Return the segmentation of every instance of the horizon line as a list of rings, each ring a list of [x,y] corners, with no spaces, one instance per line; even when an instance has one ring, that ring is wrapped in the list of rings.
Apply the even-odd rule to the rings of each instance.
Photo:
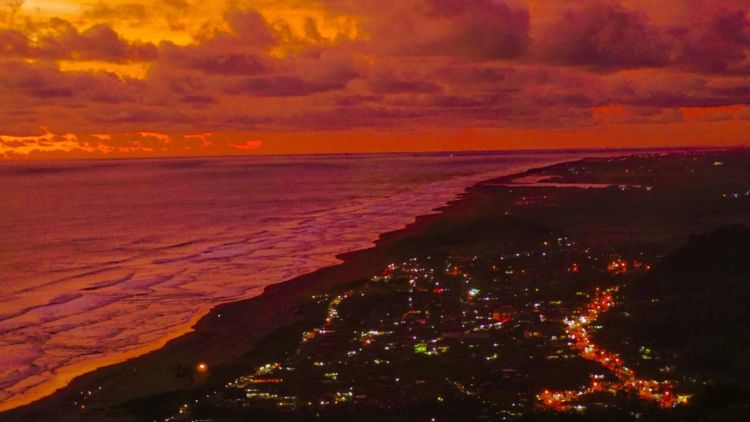
[[[622,152],[630,151],[634,152],[643,151],[724,151],[750,149],[750,145],[725,145],[719,146],[690,145],[686,146],[628,146],[586,147],[537,148],[479,149],[455,150],[426,150],[404,151],[371,151],[349,152],[306,152],[281,154],[277,153],[230,154],[210,155],[165,155],[130,157],[108,157],[104,156],[94,157],[48,158],[9,158],[5,157],[0,160],[2,164],[42,162],[103,161],[134,161],[157,160],[208,159],[287,157],[318,156],[359,156],[392,155],[467,154],[496,153],[544,153],[567,152],[605,151]]]

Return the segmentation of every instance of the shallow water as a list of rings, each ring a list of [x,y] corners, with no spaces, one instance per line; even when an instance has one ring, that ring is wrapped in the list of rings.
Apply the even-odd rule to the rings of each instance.
[[[0,384],[0,411],[46,395],[67,383],[72,377],[153,349],[186,332],[197,319],[218,304],[260,295],[263,287],[337,262],[335,254],[370,246],[380,233],[397,229],[453,199],[468,186],[478,181],[546,164],[592,155],[585,152],[563,153],[494,153],[357,155],[12,163],[0,164]]]

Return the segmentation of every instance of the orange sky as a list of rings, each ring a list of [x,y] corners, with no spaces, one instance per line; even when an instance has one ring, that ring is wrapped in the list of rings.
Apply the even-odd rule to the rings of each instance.
[[[750,110],[750,0],[595,1],[537,0],[408,0],[373,2],[361,0],[241,0],[201,2],[195,0],[113,1],[83,0],[0,0],[0,155],[6,159],[115,157],[536,148],[719,145],[748,145]]]

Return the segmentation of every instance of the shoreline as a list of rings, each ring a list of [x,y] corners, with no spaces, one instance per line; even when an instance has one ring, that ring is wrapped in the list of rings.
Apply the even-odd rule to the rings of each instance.
[[[580,158],[566,159],[528,166],[519,166],[474,182],[466,186],[451,200],[435,208],[429,213],[416,216],[411,223],[394,230],[379,234],[369,247],[342,253],[333,256],[339,263],[323,267],[311,272],[266,286],[261,294],[249,298],[217,305],[192,319],[190,326],[155,346],[146,346],[127,359],[114,361],[103,359],[106,363],[82,374],[77,375],[52,393],[0,411],[0,421],[6,417],[24,419],[28,414],[45,415],[70,413],[74,401],[82,392],[102,391],[103,403],[116,404],[143,396],[165,393],[196,385],[185,386],[169,369],[175,365],[191,367],[199,362],[208,362],[212,367],[231,364],[250,351],[268,335],[295,322],[294,309],[312,293],[326,290],[366,274],[380,270],[398,256],[388,253],[388,247],[399,240],[413,236],[436,220],[460,213],[473,206],[465,201],[474,189],[493,181],[516,176],[566,163],[572,163],[587,159],[589,155]],[[599,158],[611,156],[597,151],[590,155]],[[247,337],[237,339],[226,339],[238,332]],[[623,155],[623,151],[609,151],[615,156]]]

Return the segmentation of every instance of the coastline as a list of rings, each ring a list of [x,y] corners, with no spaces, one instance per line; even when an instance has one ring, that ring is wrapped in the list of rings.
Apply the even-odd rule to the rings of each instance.
[[[152,396],[186,387],[186,381],[175,376],[173,368],[183,366],[191,367],[199,362],[206,362],[213,367],[228,365],[240,359],[271,333],[281,328],[294,324],[300,318],[294,315],[295,309],[311,294],[329,289],[358,277],[378,271],[398,257],[390,248],[400,240],[415,236],[435,221],[471,212],[478,205],[467,199],[477,187],[496,180],[513,177],[566,163],[577,162],[586,158],[566,159],[546,163],[541,166],[519,166],[467,186],[451,200],[427,214],[416,216],[413,222],[399,229],[380,234],[370,247],[335,255],[340,262],[297,277],[266,286],[261,294],[251,298],[219,305],[192,320],[190,326],[164,342],[138,351],[132,358],[118,362],[103,362],[90,371],[74,377],[67,385],[61,387],[51,394],[19,406],[0,412],[0,420],[22,420],[31,417],[58,417],[77,419],[78,409],[71,404],[81,395],[92,391],[98,395],[97,400],[106,407],[111,407],[142,396]],[[615,155],[622,155],[622,151],[611,151]],[[192,382],[187,387],[196,387]]]

